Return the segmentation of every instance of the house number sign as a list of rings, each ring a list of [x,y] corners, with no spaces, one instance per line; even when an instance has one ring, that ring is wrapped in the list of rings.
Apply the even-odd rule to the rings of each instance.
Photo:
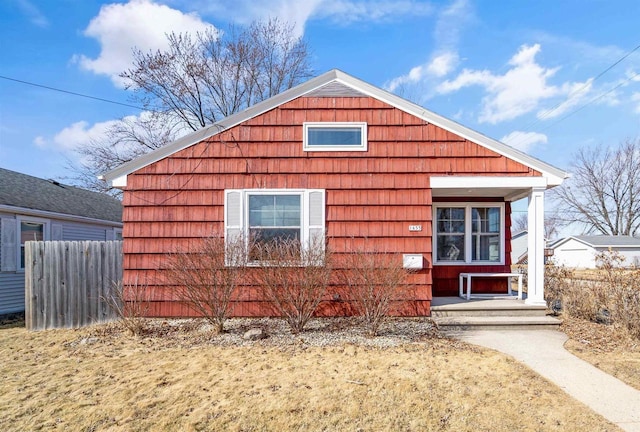
[[[409,231],[412,232],[418,231],[422,231],[422,225],[409,225]]]

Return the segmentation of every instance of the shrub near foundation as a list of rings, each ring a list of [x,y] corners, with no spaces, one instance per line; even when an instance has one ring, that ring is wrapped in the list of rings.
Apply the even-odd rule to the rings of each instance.
[[[285,319],[293,333],[299,333],[303,331],[306,324],[312,317],[326,294],[332,272],[331,254],[322,243],[312,241],[308,246],[302,245],[298,239],[286,239],[264,242],[255,244],[250,255],[256,258],[256,269],[252,272],[255,284],[258,288],[263,298],[270,302],[275,314],[279,315]]]
[[[146,320],[151,303],[151,293],[148,285],[135,283],[126,285],[121,282],[113,282],[111,292],[103,297],[106,304],[111,308],[118,318],[120,325],[128,331],[132,335],[139,336],[145,333],[147,329]]]
[[[224,237],[215,235],[204,239],[188,250],[175,252],[167,256],[165,262],[167,270],[166,282],[176,287],[176,293],[179,299],[212,324],[218,333],[223,332],[225,320],[229,317],[231,300],[238,286],[240,280],[246,268],[246,245],[243,238],[239,236],[225,241]]]
[[[380,327],[393,311],[394,303],[398,299],[403,298],[408,288],[406,282],[408,272],[403,267],[402,255],[395,253],[388,253],[377,251],[354,250],[345,257],[345,269],[341,271],[343,281],[346,288],[345,297],[351,299],[358,314],[363,317],[363,322],[369,336],[377,336]]]

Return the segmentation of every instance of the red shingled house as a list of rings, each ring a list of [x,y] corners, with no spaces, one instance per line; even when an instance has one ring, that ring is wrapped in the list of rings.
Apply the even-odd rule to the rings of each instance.
[[[411,275],[415,298],[407,299],[406,314],[429,315],[432,296],[457,296],[459,273],[510,272],[510,202],[529,197],[529,277],[528,304],[543,304],[543,201],[545,190],[561,184],[567,173],[539,160],[401,98],[335,69],[106,173],[103,178],[124,190],[123,222],[125,282],[157,281],[158,264],[165,254],[213,232],[244,233],[250,229],[249,208],[289,206],[295,223],[290,223],[302,241],[322,235],[335,253],[350,251],[350,244],[366,237],[377,248],[406,255],[407,262],[418,269]],[[178,316],[187,314],[186,308],[172,299],[167,287],[155,286],[156,300],[152,313],[159,316]],[[235,316],[254,316],[267,313],[256,294],[241,291],[234,306]],[[491,291],[499,280],[481,279],[474,283],[474,292]]]

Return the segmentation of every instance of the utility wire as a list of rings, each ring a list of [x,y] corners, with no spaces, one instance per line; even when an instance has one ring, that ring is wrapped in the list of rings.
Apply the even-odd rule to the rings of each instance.
[[[0,75],[0,79],[2,79],[36,87],[44,88],[45,89],[59,92],[75,96],[86,98],[108,103],[124,106],[137,109],[143,111],[148,109],[133,105],[97,97],[79,93],[57,88],[35,83],[17,79]]]
[[[629,56],[640,48],[640,45],[638,45],[599,74],[591,80],[589,80],[582,86],[578,89],[571,92],[565,100],[559,103],[542,113],[538,120],[539,121],[544,119],[563,105],[567,104],[573,96],[579,94],[591,84],[597,80],[620,63]]]
[[[570,101],[573,97],[581,92],[632,54],[640,49],[640,45],[638,45],[597,75],[592,79],[588,81],[578,89],[571,92],[564,101],[558,103],[544,112],[535,120],[524,127],[525,131],[532,128],[543,120],[549,117],[549,115]],[[631,80],[639,74],[637,73],[624,82],[616,86],[605,93],[598,96],[588,102],[579,108],[569,113],[550,125],[541,130],[545,130],[581,110],[592,103],[600,99]],[[524,140],[524,137],[522,140],[510,143],[510,145],[515,146]]]

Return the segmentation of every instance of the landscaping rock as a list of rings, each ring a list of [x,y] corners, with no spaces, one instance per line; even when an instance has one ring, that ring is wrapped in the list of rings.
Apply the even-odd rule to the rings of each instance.
[[[603,308],[596,313],[596,322],[601,324],[610,325],[612,321],[611,320],[611,315],[610,313],[607,309]]]
[[[248,340],[258,340],[266,338],[267,336],[266,332],[261,328],[252,328],[245,332],[243,336],[243,339]]]

